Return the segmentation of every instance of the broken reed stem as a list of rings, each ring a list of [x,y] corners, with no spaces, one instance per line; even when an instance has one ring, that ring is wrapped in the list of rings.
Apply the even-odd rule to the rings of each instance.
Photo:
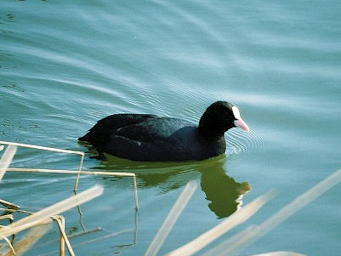
[[[19,206],[7,201],[0,199],[0,204],[1,204],[7,208],[11,209],[16,210],[20,208]]]
[[[0,144],[4,144],[6,145],[18,147],[22,147],[34,149],[49,151],[61,153],[74,154],[79,155],[80,157],[80,162],[78,170],[78,174],[76,180],[74,188],[75,193],[76,192],[78,188],[79,178],[81,170],[82,170],[85,153],[80,151],[76,151],[60,149],[42,146],[27,144],[10,142],[2,141],[0,141]],[[1,179],[1,168],[0,170],[0,181]]]
[[[42,150],[55,152],[64,153],[73,154],[82,155],[80,156],[84,155],[84,152],[78,151],[67,150],[55,148],[48,147],[35,145],[19,143],[12,142],[0,141],[0,144],[10,145],[15,146],[28,148]]]
[[[233,228],[244,222],[252,216],[270,199],[271,195],[272,194],[268,193],[264,195],[257,198],[250,203],[240,209],[216,226],[198,237],[190,242],[165,255],[168,256],[187,256],[192,255],[206,246],[213,241],[220,237]]]
[[[0,230],[0,238],[5,237],[7,237],[18,233],[22,231],[33,227],[34,226],[47,224],[51,223],[51,220],[49,219],[42,219],[44,220],[40,220],[32,221],[26,224],[20,225],[19,227],[15,227],[11,226],[16,223],[15,222],[11,224],[6,226],[2,226]],[[25,218],[27,218],[26,216]]]
[[[113,172],[93,171],[80,171],[64,170],[44,169],[21,168],[20,168],[8,168],[7,171],[10,172],[23,172],[44,173],[48,173],[63,174],[92,175],[114,176],[132,177],[133,181],[134,191],[135,209],[138,210],[139,206],[138,201],[137,182],[135,173],[117,172]]]
[[[55,152],[63,153],[74,154],[80,155],[80,162],[79,167],[77,171],[53,170],[45,169],[41,169],[19,168],[10,168],[6,167],[7,171],[27,172],[48,173],[73,174],[77,174],[76,181],[74,187],[74,192],[76,192],[78,188],[80,175],[83,174],[92,175],[127,176],[132,177],[133,181],[134,191],[135,209],[138,210],[139,206],[138,202],[137,183],[136,176],[134,173],[116,172],[110,172],[112,173],[105,172],[101,172],[95,171],[97,172],[82,171],[85,154],[83,153],[85,152],[60,149],[35,145],[18,143],[2,141],[0,141],[0,144],[10,145],[7,147],[23,147],[35,149],[44,150]],[[0,169],[0,181],[1,179],[1,167]]]
[[[103,192],[103,188],[99,186],[95,186],[82,192],[77,195],[68,198],[53,205],[43,209],[31,215],[17,221],[7,226],[0,229],[0,236],[4,236],[7,237],[11,235],[19,232],[23,230],[45,221],[49,218],[65,211],[76,206],[86,202],[102,194]]]
[[[8,241],[10,240],[6,237],[2,237],[0,236],[1,239],[5,240],[5,241],[9,247],[13,255],[16,255],[16,252],[13,246],[12,245],[11,241]]]
[[[104,240],[109,238],[116,237],[120,235],[132,232],[132,229],[129,229],[121,231],[112,233],[110,233],[93,239],[87,240],[77,243],[73,243],[72,248],[77,248],[84,245],[90,244]],[[54,251],[52,251],[41,254],[39,254],[40,256],[55,255],[58,251],[56,250]],[[46,246],[51,244],[50,241],[49,241],[40,246]],[[68,236],[68,238],[72,238],[75,236]]]
[[[65,219],[63,217],[59,216],[59,221],[55,216],[54,219],[56,220],[59,227],[60,235],[60,246],[59,248],[60,252],[60,256],[64,256],[65,254],[65,240],[63,236],[63,231],[65,231]]]
[[[76,179],[76,181],[74,187],[74,191],[75,193],[78,189],[79,180],[83,165],[84,159],[84,152],[81,156],[80,163],[77,176]]]
[[[45,169],[43,169],[23,168],[8,168],[7,171],[10,172],[25,172],[42,173],[46,173],[65,174],[77,174],[79,173],[78,171],[68,170]],[[82,174],[89,175],[99,175],[118,176],[122,176],[133,177],[137,176],[133,173],[117,172],[111,172],[93,171],[83,171],[79,172]]]
[[[60,241],[60,256],[65,256],[65,245],[66,243],[70,256],[76,256],[65,232],[65,221],[64,217],[60,216],[51,216],[51,218],[57,222],[61,234]],[[18,225],[21,230],[14,232],[16,233],[25,229],[38,225],[41,225],[52,222],[44,217],[39,220],[34,220],[36,218],[32,218],[33,220],[32,222],[27,221],[31,217],[36,214],[39,216],[39,212],[23,219],[27,219],[24,221],[22,225]],[[30,239],[22,240],[18,243],[19,248],[23,247],[24,248],[28,248],[32,246],[43,234],[39,236],[34,232],[33,234],[31,231]],[[93,192],[93,189],[90,189],[81,193],[84,195],[79,194],[79,195],[73,197],[76,201],[76,197],[80,197],[78,202],[76,203],[81,204],[83,199],[82,197],[86,196],[89,192]],[[9,242],[7,237],[1,235],[0,237]],[[16,225],[10,225],[3,228],[7,229],[12,227]],[[57,205],[63,208],[63,206],[57,203],[53,206],[57,207]],[[13,253],[5,255],[17,255],[13,249]],[[61,202],[66,203],[68,199]],[[28,249],[22,250],[22,251],[26,251]],[[86,198],[89,200],[91,198]],[[47,208],[52,208],[51,206]],[[43,212],[46,208],[42,210]],[[85,195],[84,192],[87,192]],[[91,196],[95,196],[94,194]],[[1,234],[2,229],[0,233]],[[22,220],[18,221],[19,222]]]
[[[133,177],[132,175],[134,189],[134,193],[135,207],[135,211],[138,211],[139,207],[138,193],[137,190],[138,192],[137,188],[138,190],[136,177],[135,173]]]
[[[50,227],[51,226],[44,224],[46,225],[39,225],[35,227],[32,228],[29,233],[24,236],[19,242],[15,243],[13,250],[10,251],[3,255],[4,256],[11,256],[15,255],[18,256],[22,255],[28,250],[43,236],[47,233]]]
[[[8,212],[12,213],[19,212],[17,213],[22,213],[30,215],[32,214],[32,212],[18,209],[19,210],[14,209],[2,208],[0,208],[0,211]]]
[[[193,194],[196,188],[197,187],[195,181],[190,181],[192,182],[188,182],[180,196],[178,198],[174,205],[167,216],[159,230],[148,248],[145,254],[145,256],[156,256],[176,221],[187,204],[189,200]]]
[[[2,155],[0,161],[0,181],[1,181],[4,175],[7,170],[7,169],[11,163],[14,156],[16,152],[17,148],[17,147],[13,145],[9,145],[6,149],[5,151]]]
[[[5,152],[4,152],[0,161],[0,180],[8,168],[16,151],[17,146],[48,151],[80,155],[80,163],[77,171],[56,170],[42,169],[18,168],[10,168],[9,171],[20,172],[52,173],[65,174],[77,174],[77,176],[74,187],[74,192],[77,192],[79,180],[81,174],[90,175],[122,176],[132,177],[134,189],[135,209],[137,211],[139,207],[138,203],[137,182],[135,173],[113,172],[110,173],[106,172],[98,172],[82,171],[85,153],[79,151],[75,151],[53,148],[41,146],[10,142],[0,141],[0,144],[4,144],[8,146]],[[53,210],[58,213],[66,210],[62,208],[63,204],[61,203],[66,203],[70,198],[60,202],[60,205],[56,204],[31,215],[7,226],[0,230],[0,235],[4,235],[4,239],[12,233],[13,234],[25,229],[47,222],[47,218],[51,217],[52,213],[47,217],[48,213],[48,210]],[[65,233],[65,220],[63,219],[56,218],[61,233],[60,248],[60,255],[65,255],[65,244],[67,245],[70,255],[75,255]],[[87,191],[85,191],[80,194],[73,197],[74,201],[79,200],[76,205],[82,204],[83,198],[78,196]],[[90,196],[84,202],[91,199],[96,196],[102,193],[103,189],[99,189],[102,191],[97,195],[96,193]],[[5,207],[8,202],[1,200],[0,203],[4,203]],[[13,209],[8,209],[13,211],[19,207],[14,205]],[[0,145],[0,149],[1,151],[4,147]]]
[[[206,253],[202,256],[222,256],[231,255],[236,251],[255,241],[265,234],[273,229],[295,213],[301,209],[321,195],[340,182],[341,182],[341,169],[332,174],[304,193],[299,196],[276,213],[270,217],[258,226],[252,226],[244,230],[228,239]]]
[[[65,254],[65,243],[67,247],[70,255],[73,256],[75,256],[75,254],[70,243],[68,238],[65,232],[65,221],[64,217],[60,216],[56,216],[52,218],[57,222],[59,229],[61,237],[60,240],[60,256],[64,256]]]
[[[13,220],[14,219],[12,214],[6,214],[8,215],[4,215],[0,216],[0,220],[9,219],[9,220]]]

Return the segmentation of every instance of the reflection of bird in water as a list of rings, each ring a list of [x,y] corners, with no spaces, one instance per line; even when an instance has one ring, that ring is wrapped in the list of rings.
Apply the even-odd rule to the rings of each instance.
[[[250,186],[247,182],[237,183],[234,179],[225,174],[223,167],[202,171],[201,182],[201,187],[206,195],[206,199],[210,201],[208,207],[220,218],[226,217],[230,215],[236,211],[240,206],[243,195],[250,190]]]
[[[226,174],[224,169],[225,157],[219,157],[199,162],[177,163],[150,163],[130,161],[114,157],[107,161],[102,163],[101,169],[113,170],[113,169],[122,171],[122,169],[129,171],[133,170],[136,174],[138,179],[139,188],[157,187],[164,193],[182,187],[192,180],[196,180],[201,175],[201,188],[206,195],[206,199],[211,202],[208,205],[209,209],[219,218],[227,217],[237,210],[241,203],[241,197],[251,189],[247,182],[238,183],[231,177]]]

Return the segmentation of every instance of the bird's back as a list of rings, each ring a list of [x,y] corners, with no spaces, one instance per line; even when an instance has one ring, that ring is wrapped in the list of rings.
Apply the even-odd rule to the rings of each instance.
[[[140,161],[174,161],[201,160],[221,154],[225,151],[225,142],[224,138],[207,138],[202,136],[199,132],[198,128],[192,123],[181,119],[166,117],[160,117],[153,115],[129,114],[115,114],[107,117],[101,120],[84,136],[78,139],[89,142],[95,146],[99,151],[115,155],[119,157]]]

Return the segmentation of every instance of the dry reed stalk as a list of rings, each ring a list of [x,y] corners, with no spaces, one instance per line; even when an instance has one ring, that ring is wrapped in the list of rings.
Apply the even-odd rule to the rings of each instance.
[[[228,239],[206,253],[202,256],[221,256],[232,255],[236,251],[255,241],[268,232],[273,229],[284,221],[292,215],[301,209],[321,195],[340,182],[341,182],[341,169],[332,174],[304,193],[299,196],[276,213],[270,217],[258,226],[252,226],[244,230]]]
[[[55,148],[42,146],[27,144],[11,142],[4,141],[0,141],[0,144],[9,145],[20,147],[22,147],[34,149],[49,151],[62,153],[75,154],[80,155],[84,155],[84,152],[78,151],[67,150]]]
[[[17,149],[17,147],[13,145],[9,145],[6,149],[4,153],[2,155],[0,161],[0,182],[12,161]],[[6,207],[8,207],[12,209],[16,209],[18,207],[17,206],[11,203],[4,200],[0,200],[0,203]],[[12,247],[11,242],[6,238],[8,237],[0,236],[0,238],[4,239],[8,244],[12,252],[15,254],[14,248]],[[1,215],[0,219],[7,219],[11,222],[13,220],[13,216],[10,214],[2,216]],[[4,146],[3,148],[2,146],[0,150],[3,150]]]
[[[98,172],[82,171],[84,157],[84,153],[79,151],[75,151],[53,148],[41,146],[26,144],[1,141],[0,140],[0,144],[4,144],[8,145],[8,148],[13,147],[23,147],[35,149],[44,150],[62,153],[76,154],[81,156],[79,167],[77,171],[61,170],[38,169],[22,168],[12,168],[8,171],[25,172],[50,173],[67,174],[77,174],[77,178],[75,182],[74,189],[75,193],[77,191],[79,180],[80,174],[91,175],[123,176],[132,177],[134,189],[135,209],[137,211],[139,206],[138,203],[137,182],[135,173],[113,172],[110,173],[106,172]],[[13,223],[19,226],[11,225],[5,227],[6,230],[0,234],[8,232],[8,227],[13,228],[12,232],[16,231],[15,233],[28,228],[35,225],[41,224],[42,220],[40,219],[36,220],[32,219],[26,223],[22,222],[23,220],[17,221],[22,224]],[[63,220],[56,220],[59,226],[61,234],[60,255],[64,255],[64,243],[68,244],[69,253],[74,256],[71,246],[68,241],[65,231],[63,233]],[[5,206],[11,206],[9,210],[14,212],[13,208],[14,209],[18,209],[19,207],[3,200],[0,200],[0,204],[1,203],[5,202]],[[32,215],[37,217],[37,213]],[[33,216],[23,218],[26,219]],[[47,219],[46,214],[44,219]],[[47,209],[45,207],[42,211]],[[8,166],[5,168],[8,170]]]
[[[44,224],[46,225],[40,225],[32,228],[30,232],[23,237],[19,242],[15,243],[13,250],[9,251],[2,256],[14,256],[12,255],[18,256],[22,255],[28,250],[43,236],[47,233],[50,227],[51,226]]]
[[[46,173],[65,174],[76,174],[80,173],[78,171],[66,170],[45,169],[43,169],[23,168],[8,168],[7,171],[10,172],[23,172],[42,173]],[[92,171],[81,171],[81,174],[88,175],[101,175],[116,176],[120,176],[133,177],[137,176],[133,173],[117,172],[112,172]]]
[[[233,228],[244,222],[252,216],[270,199],[271,195],[269,193],[264,195],[257,198],[247,205],[241,208],[219,224],[190,242],[165,255],[168,256],[187,256],[192,255],[200,250],[206,246],[210,243],[223,235]]]
[[[132,177],[133,181],[134,191],[135,209],[138,210],[139,206],[138,200],[137,183],[136,177],[135,173],[116,172],[112,172],[92,171],[81,171],[63,170],[43,169],[22,168],[8,168],[7,171],[10,172],[24,172],[43,173],[47,173],[64,174],[93,175],[114,176]]]
[[[28,148],[54,152],[71,154],[75,154],[80,156],[80,163],[78,168],[78,172],[81,172],[83,166],[84,156],[85,156],[84,152],[78,151],[67,150],[55,148],[41,146],[28,144],[18,143],[2,141],[0,141],[0,144],[3,144],[11,146],[19,147],[23,147]],[[78,187],[80,173],[78,173],[75,184],[74,189],[75,193],[77,191]]]
[[[0,160],[0,181],[1,181],[7,169],[11,163],[14,156],[16,152],[17,148],[17,147],[13,145],[9,145],[6,149],[2,156]]]
[[[125,230],[117,232],[107,234],[103,236],[88,240],[83,241],[78,243],[73,243],[73,246],[71,247],[76,248],[85,245],[93,243],[104,240],[110,238],[118,236],[132,231],[132,229],[128,229],[126,230]],[[56,253],[59,251],[55,250],[57,251],[52,251],[41,254],[39,254],[39,256],[56,255]],[[46,246],[50,241],[44,244]],[[72,238],[72,236],[67,236],[70,238]]]
[[[304,256],[306,255],[294,252],[278,251],[280,252],[272,252],[260,254],[254,255],[251,256]]]
[[[65,232],[65,221],[64,217],[60,216],[51,217],[57,222],[60,232],[61,236],[60,241],[60,256],[64,256],[65,254],[65,243],[67,247],[70,255],[73,256],[75,256],[75,254],[72,248],[68,238]]]
[[[68,198],[53,205],[43,209],[31,215],[17,221],[7,226],[0,229],[0,236],[7,237],[11,235],[19,232],[23,230],[46,221],[53,216],[54,216],[76,206],[86,202],[102,194],[103,192],[103,188],[99,186],[95,186],[91,188],[78,194],[79,195],[72,196]]]
[[[16,210],[20,208],[19,206],[7,201],[3,200],[0,199],[0,204],[1,204],[7,208]]]
[[[157,254],[164,242],[175,223],[176,221],[187,204],[189,200],[193,194],[196,188],[197,187],[195,181],[190,181],[192,182],[187,183],[183,191],[177,200],[167,216],[161,227],[154,238],[147,250],[145,254],[145,256],[153,256],[157,255]]]
[[[8,215],[4,215],[0,216],[0,220],[9,219],[9,220],[13,220],[13,215],[11,214],[6,214]]]
[[[24,230],[31,228],[35,226],[47,224],[51,223],[51,220],[49,219],[47,219],[42,220],[32,221],[26,224],[21,225],[17,227],[12,227],[13,224],[15,224],[15,222],[6,226],[2,226],[0,230],[0,239],[2,239],[4,237],[8,237],[8,236],[16,234]],[[27,218],[26,216],[25,218]]]
[[[137,202],[139,202],[138,198],[137,181],[135,173],[133,177],[132,180],[133,178],[134,193],[135,207],[135,211],[138,211],[139,207],[139,203]]]
[[[52,216],[46,223],[46,224],[50,224],[52,220],[56,222],[58,226],[60,232],[60,236],[59,241],[60,242],[59,253],[60,256],[64,256],[65,254],[65,244],[66,244],[70,255],[75,255],[74,251],[73,250],[69,241],[70,236],[67,236],[65,230],[65,219],[63,216],[59,215],[55,216]],[[51,241],[47,242],[50,244],[51,242],[55,242],[58,240],[53,240],[55,241]],[[40,225],[42,224],[38,224],[36,225]],[[1,252],[0,255],[2,255]]]
[[[1,239],[5,240],[5,241],[10,249],[13,255],[17,255],[16,254],[14,247],[12,245],[11,241],[6,237],[0,237]],[[3,253],[0,252],[0,255],[3,256]]]
[[[64,256],[65,254],[65,240],[63,236],[63,231],[65,234],[65,218],[61,216],[55,216],[57,217],[52,217],[57,223],[59,228],[60,234],[59,252],[59,254],[60,256]]]
[[[15,213],[15,212],[27,214],[31,214],[33,213],[28,211],[17,209],[12,209],[4,208],[0,208],[0,211],[3,211],[11,213]]]

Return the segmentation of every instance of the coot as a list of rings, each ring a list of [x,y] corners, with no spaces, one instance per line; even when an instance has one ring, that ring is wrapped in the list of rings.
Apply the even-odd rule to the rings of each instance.
[[[217,101],[208,107],[201,117],[198,126],[190,122],[181,119],[145,114],[117,114],[111,115],[100,120],[90,129],[88,133],[78,139],[90,143],[101,153],[106,153],[131,160],[140,161],[176,161],[201,160],[220,155],[224,153],[226,148],[224,133],[231,128],[238,127],[245,131],[249,131],[248,126],[242,119],[238,108],[232,104],[225,101]]]

